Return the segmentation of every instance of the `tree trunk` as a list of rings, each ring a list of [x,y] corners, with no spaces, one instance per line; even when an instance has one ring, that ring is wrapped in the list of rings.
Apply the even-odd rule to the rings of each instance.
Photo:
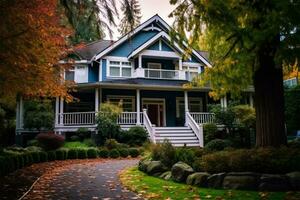
[[[283,84],[282,69],[279,67],[276,68],[274,60],[274,54],[272,54],[272,48],[264,48],[259,55],[259,67],[256,71],[254,75],[255,98],[256,118],[256,146],[261,147],[272,146],[276,147],[287,144],[287,139],[285,131],[284,120],[284,105]]]

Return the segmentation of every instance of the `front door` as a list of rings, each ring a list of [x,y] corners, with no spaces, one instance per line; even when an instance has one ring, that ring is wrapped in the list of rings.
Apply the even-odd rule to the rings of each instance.
[[[143,107],[147,109],[147,113],[150,120],[152,124],[156,124],[154,125],[159,127],[165,125],[164,121],[165,117],[164,112],[164,101],[160,100],[144,100],[143,103]]]

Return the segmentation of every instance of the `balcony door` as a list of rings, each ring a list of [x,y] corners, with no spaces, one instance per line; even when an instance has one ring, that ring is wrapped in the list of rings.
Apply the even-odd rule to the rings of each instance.
[[[165,100],[163,99],[152,99],[148,98],[142,100],[143,108],[146,108],[148,116],[152,124],[156,124],[154,125],[158,127],[165,126],[166,126],[166,120],[165,115],[166,117],[165,110]]]

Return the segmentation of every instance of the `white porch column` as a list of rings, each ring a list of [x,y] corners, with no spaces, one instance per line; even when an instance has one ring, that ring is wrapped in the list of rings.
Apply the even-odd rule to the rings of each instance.
[[[24,105],[23,98],[21,95],[20,99],[19,108],[19,114],[20,124],[19,128],[22,129],[23,129],[24,121]]]
[[[95,112],[97,113],[99,110],[99,89],[97,88],[95,88]]]
[[[182,58],[180,58],[179,61],[179,70],[182,70]]]
[[[64,106],[64,100],[61,96],[60,98],[60,112],[59,110],[60,116],[60,120],[59,124],[62,125],[63,125],[63,118],[64,108],[63,110]]]
[[[138,57],[138,68],[142,68],[142,56],[140,54]]]
[[[55,127],[59,122],[59,97],[56,97],[55,102]]]
[[[19,99],[17,99],[16,106],[16,129],[19,129],[20,127],[20,104]]]
[[[137,101],[136,105],[137,117],[137,125],[140,125],[141,124],[140,115],[140,91],[138,88],[136,91],[136,103]]]
[[[185,112],[185,124],[187,127],[187,112],[189,111],[188,108],[188,92],[186,91],[184,91],[184,98]]]
[[[249,95],[249,102],[251,107],[253,108],[254,106],[254,102],[253,95],[251,92]]]

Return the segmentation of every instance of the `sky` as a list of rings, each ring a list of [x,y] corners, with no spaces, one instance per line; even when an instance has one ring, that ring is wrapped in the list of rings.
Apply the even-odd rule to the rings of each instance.
[[[174,20],[173,18],[169,18],[168,16],[172,11],[175,7],[174,5],[170,5],[169,0],[139,0],[140,5],[141,9],[142,18],[141,19],[141,23],[142,23],[156,14],[160,15],[169,25],[173,25],[172,24]],[[113,32],[114,30],[113,39],[115,40],[119,38],[120,36],[117,30],[117,27],[113,28]],[[107,35],[105,39],[110,39],[108,34],[105,35]],[[117,5],[120,9],[120,3],[116,3],[119,5]],[[120,13],[119,12],[121,18],[121,11]],[[119,22],[120,21],[117,21],[117,25]]]

